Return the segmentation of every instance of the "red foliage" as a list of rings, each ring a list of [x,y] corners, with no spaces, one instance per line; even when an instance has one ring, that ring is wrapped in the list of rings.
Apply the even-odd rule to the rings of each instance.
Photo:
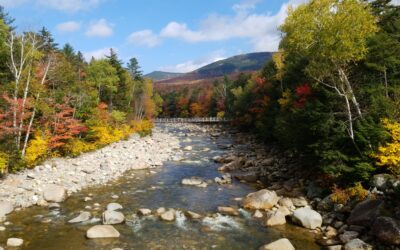
[[[63,104],[56,104],[55,107],[57,113],[53,116],[51,124],[51,130],[52,136],[50,140],[50,148],[52,149],[60,147],[64,145],[68,139],[71,139],[83,132],[87,131],[87,128],[81,124],[79,120],[78,120],[73,117],[74,109],[69,106],[69,105],[65,103]]]
[[[22,98],[19,98],[15,100],[11,98],[6,95],[3,95],[3,99],[5,100],[6,104],[6,108],[2,111],[0,111],[0,135],[7,135],[16,133],[21,125],[21,121],[23,122],[22,131],[20,132],[26,132],[28,124],[24,121],[30,118],[32,114],[30,110],[32,107],[30,98],[26,99],[25,104]],[[16,114],[16,121],[15,127],[13,123],[14,118],[14,111]]]
[[[295,90],[296,95],[298,99],[293,104],[295,108],[302,108],[304,107],[306,103],[308,98],[311,94],[312,93],[311,88],[308,84],[302,84],[304,85],[297,86]]]

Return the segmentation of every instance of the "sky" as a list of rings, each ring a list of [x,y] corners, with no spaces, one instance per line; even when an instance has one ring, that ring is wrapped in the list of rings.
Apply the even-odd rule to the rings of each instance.
[[[278,27],[285,19],[288,6],[299,4],[303,0],[144,0],[0,0],[0,4],[16,19],[15,24],[19,32],[29,30],[38,30],[44,26],[52,33],[56,41],[61,47],[66,43],[71,44],[76,51],[81,51],[89,61],[90,57],[100,58],[108,54],[110,48],[115,49],[122,60],[126,62],[133,57],[137,58],[145,74],[155,70],[175,72],[189,72],[209,63],[235,55],[245,53],[277,50],[280,38]]]

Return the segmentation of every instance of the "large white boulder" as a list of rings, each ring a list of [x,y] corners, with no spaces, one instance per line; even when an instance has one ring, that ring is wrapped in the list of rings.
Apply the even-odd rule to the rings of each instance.
[[[322,223],[322,216],[316,211],[308,207],[304,207],[296,210],[294,212],[292,217],[294,221],[295,222],[301,225],[306,228],[311,229],[316,229],[317,227],[321,227]]]
[[[288,239],[284,238],[281,239],[276,241],[275,241],[271,243],[265,245],[259,248],[259,250],[295,250],[294,246],[291,243]]]

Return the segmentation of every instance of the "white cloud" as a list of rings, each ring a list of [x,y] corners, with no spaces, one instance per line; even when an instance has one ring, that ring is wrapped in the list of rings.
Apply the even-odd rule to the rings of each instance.
[[[75,21],[66,21],[68,22],[61,23],[56,26],[57,30],[63,32],[74,32],[79,30],[81,26],[81,24]]]
[[[97,50],[91,51],[83,52],[84,58],[88,61],[89,61],[93,58],[92,57],[96,59],[100,59],[104,58],[108,55],[110,54],[110,50],[111,48],[102,48]],[[114,48],[112,48],[114,51],[118,52],[118,49]]]
[[[273,51],[277,49],[279,44],[280,36],[278,29],[279,25],[283,23],[287,15],[287,10],[289,5],[296,5],[307,0],[289,0],[289,2],[282,5],[279,11],[275,14],[259,14],[249,13],[249,10],[254,9],[256,5],[261,0],[245,0],[240,3],[233,6],[235,14],[230,16],[214,14],[209,16],[201,22],[198,29],[189,29],[186,23],[179,23],[174,21],[167,24],[160,33],[160,37],[169,38],[181,39],[185,41],[194,43],[196,42],[219,41],[238,38],[243,39],[248,39],[256,51],[267,50]]]
[[[400,4],[400,0],[391,0],[391,3],[394,5],[399,6]]]
[[[71,12],[75,12],[92,8],[100,4],[104,0],[38,0],[38,3],[44,6],[48,7],[62,11]]]
[[[152,32],[154,31],[148,30],[141,30],[143,31],[138,31],[133,33],[129,35],[128,40],[130,43],[140,46],[150,47],[154,47],[160,44],[161,40],[157,35]]]
[[[162,67],[158,70],[169,72],[185,73],[193,71],[211,63],[221,60],[225,59],[226,58],[224,55],[224,51],[220,50],[216,51],[215,51],[208,55],[204,57],[197,60],[190,60],[179,64]]]
[[[113,33],[112,25],[109,23],[104,19],[101,19],[97,21],[91,23],[88,29],[85,34],[89,37],[108,37],[112,35]]]

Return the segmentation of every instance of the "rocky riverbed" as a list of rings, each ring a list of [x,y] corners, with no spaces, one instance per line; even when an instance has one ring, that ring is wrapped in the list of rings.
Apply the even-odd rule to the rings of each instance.
[[[121,177],[126,170],[137,169],[147,169],[162,166],[163,162],[169,160],[179,160],[182,154],[179,144],[179,139],[171,133],[165,133],[155,128],[151,136],[141,138],[136,134],[123,141],[117,142],[93,152],[86,153],[76,158],[57,158],[49,160],[38,166],[33,169],[28,170],[15,174],[8,175],[6,179],[0,182],[0,218],[16,209],[28,207],[33,205],[46,206],[50,203],[61,202],[67,198],[67,196],[79,191],[83,188],[90,186],[102,184]]]

